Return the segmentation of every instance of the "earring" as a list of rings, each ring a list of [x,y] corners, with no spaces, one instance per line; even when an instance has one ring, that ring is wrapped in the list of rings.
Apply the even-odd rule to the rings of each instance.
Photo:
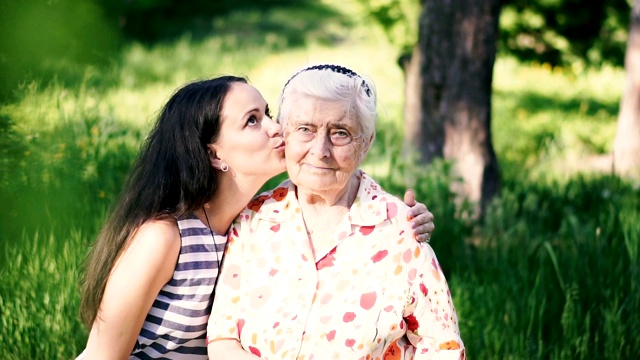
[[[229,165],[223,162],[220,167],[220,170],[224,172],[227,172],[229,169]]]

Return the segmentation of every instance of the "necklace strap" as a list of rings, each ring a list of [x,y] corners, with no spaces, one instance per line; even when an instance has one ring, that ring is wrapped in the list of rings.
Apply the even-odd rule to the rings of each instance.
[[[225,253],[228,245],[228,240],[226,241],[222,250],[222,261],[218,252],[218,245],[215,240],[214,232],[210,224],[209,217],[203,204],[202,209],[205,216],[207,222],[206,226],[207,225],[210,231],[214,247],[214,251],[216,256],[217,264],[217,273],[212,294],[212,303],[215,298],[216,291],[218,282],[219,281]]]

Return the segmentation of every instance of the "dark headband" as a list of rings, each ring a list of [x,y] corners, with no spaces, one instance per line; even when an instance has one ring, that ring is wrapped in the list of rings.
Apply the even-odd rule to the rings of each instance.
[[[360,77],[357,73],[352,70],[345,67],[339,65],[327,64],[320,65],[316,65],[305,68],[299,71],[292,76],[285,84],[283,88],[283,92],[288,85],[291,81],[293,79],[302,72],[314,70],[327,70],[347,76],[350,78]],[[368,97],[371,97],[371,90],[363,78],[361,85]]]

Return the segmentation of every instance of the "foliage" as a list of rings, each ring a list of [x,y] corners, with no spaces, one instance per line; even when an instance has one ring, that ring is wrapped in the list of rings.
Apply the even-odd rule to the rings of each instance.
[[[400,54],[410,54],[418,39],[418,29],[419,17],[421,9],[421,2],[417,0],[377,0],[373,1],[365,0],[359,0],[359,2],[364,8],[369,17],[371,18],[381,26],[385,33],[389,42],[397,46],[400,50]]]
[[[599,66],[603,64],[623,66],[630,16],[630,8],[627,0],[507,0],[501,2],[501,14],[499,24],[500,33],[499,50],[501,54],[513,56],[522,61],[533,61],[552,65]],[[389,41],[398,47],[401,55],[410,54],[413,47],[417,42],[418,26],[421,2],[414,0],[378,0],[374,1],[360,0],[368,15],[372,19],[383,29]]]
[[[503,4],[500,26],[501,33],[500,52],[511,54],[522,60],[535,61],[554,65],[567,64],[578,61],[591,65],[599,65],[606,63],[621,66],[624,58],[630,15],[630,7],[626,0],[538,0],[534,1],[518,0],[507,0]]]
[[[120,59],[116,55],[126,41],[137,41],[145,46],[182,39],[206,41],[213,32],[232,47],[253,45],[257,38],[274,48],[301,46],[310,38],[332,43],[341,39],[331,28],[344,26],[345,18],[338,15],[337,11],[316,0],[233,0],[215,1],[193,0],[188,2],[171,0],[119,1],[95,0],[36,0],[25,3],[17,0],[8,0],[0,2],[0,69],[0,102],[16,100],[15,86],[33,81],[44,82],[54,81],[70,86],[78,86],[84,79],[84,68],[88,65],[102,69],[115,65]],[[262,33],[246,31],[261,26]],[[250,36],[250,41],[241,41]]]
[[[115,1],[105,0],[93,0],[103,8],[105,14],[112,24],[119,26],[123,34],[130,39],[134,39],[146,42],[164,40],[182,35],[185,29],[189,29],[196,37],[209,33],[212,18],[222,18],[236,11],[256,10],[261,13],[283,8],[292,9],[311,8],[326,14],[326,8],[320,6],[318,1],[314,0],[219,0],[215,1],[203,0],[192,0],[188,1],[174,0]],[[280,25],[286,27],[286,22]]]
[[[5,98],[11,98],[13,90],[18,83],[34,78],[52,78],[63,72],[73,73],[73,68],[82,67],[88,64],[108,64],[111,59],[110,54],[120,47],[120,39],[116,27],[108,25],[100,10],[91,0],[59,0],[55,1],[35,0],[26,2],[17,0],[7,0],[0,2],[0,77],[0,102]]]

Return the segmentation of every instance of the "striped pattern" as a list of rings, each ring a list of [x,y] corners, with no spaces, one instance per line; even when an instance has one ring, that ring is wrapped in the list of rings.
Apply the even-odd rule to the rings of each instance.
[[[227,236],[214,235],[215,243],[208,228],[193,213],[191,215],[178,221],[182,242],[179,258],[172,278],[161,290],[146,318],[130,359],[207,359],[206,344],[206,329],[212,303],[212,294],[218,272],[218,259],[222,259]]]

